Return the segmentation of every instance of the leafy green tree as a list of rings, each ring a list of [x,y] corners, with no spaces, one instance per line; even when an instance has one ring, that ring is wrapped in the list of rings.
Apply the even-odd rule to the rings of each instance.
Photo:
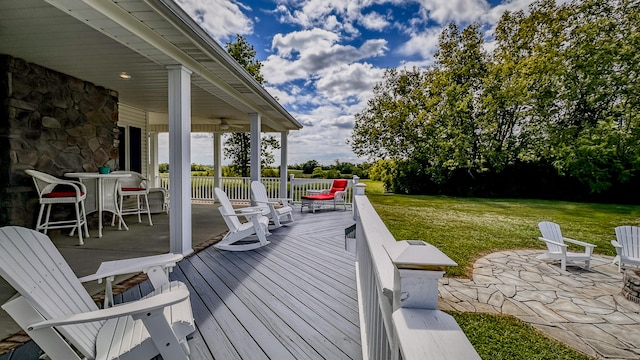
[[[602,194],[632,184],[640,165],[640,83],[637,78],[640,71],[640,7],[632,0],[576,0],[558,5],[555,0],[540,0],[532,4],[528,11],[506,12],[497,24],[492,54],[485,54],[482,34],[477,24],[472,24],[461,31],[453,24],[442,32],[433,66],[427,69],[387,70],[382,81],[374,87],[374,96],[363,111],[355,115],[356,120],[350,144],[355,154],[375,160],[391,158],[393,166],[375,165],[371,174],[389,179],[388,183],[398,192],[463,192],[474,187],[497,188],[505,176],[519,176],[532,188],[546,183],[550,190],[556,180],[581,183],[586,194]],[[547,178],[535,182],[535,170]],[[533,171],[532,176],[520,175],[525,171]],[[571,192],[583,191],[570,186]]]
[[[227,135],[225,143],[225,158],[231,159],[234,169],[244,177],[249,176],[250,165],[250,133],[245,133],[235,132]],[[225,44],[226,50],[261,86],[265,81],[261,73],[262,63],[256,59],[256,52],[253,46],[248,43],[245,38],[240,35],[236,35],[235,41],[230,41]],[[272,150],[280,149],[280,142],[273,136],[263,136],[261,142],[261,166],[270,166],[275,160]]]
[[[302,169],[304,174],[311,174],[314,172],[315,168],[319,167],[319,163],[315,160],[310,160],[308,161],[302,165]]]

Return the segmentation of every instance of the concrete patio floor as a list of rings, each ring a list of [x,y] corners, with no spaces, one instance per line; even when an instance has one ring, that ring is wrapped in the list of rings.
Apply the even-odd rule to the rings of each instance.
[[[535,250],[517,250],[492,253],[477,260],[474,265],[473,279],[445,278],[440,281],[440,309],[467,312],[479,312],[512,315],[530,324],[547,335],[587,355],[601,359],[640,359],[640,305],[628,300],[621,295],[622,283],[622,274],[617,272],[617,266],[611,265],[612,257],[596,255],[592,257],[590,270],[568,265],[567,271],[562,271],[558,263],[545,262],[536,258],[543,251]]]
[[[149,226],[146,216],[142,216],[142,223],[138,223],[135,215],[125,217],[129,230],[118,230],[117,224],[113,227],[105,223],[102,238],[97,237],[97,228],[89,226],[90,237],[85,239],[83,246],[78,246],[78,236],[68,236],[68,230],[50,231],[50,237],[77,276],[80,277],[94,273],[103,261],[131,258],[165,253],[169,252],[169,215],[165,213],[152,214],[153,226]],[[192,204],[192,240],[194,247],[206,242],[228,230],[218,210],[219,204],[200,204]],[[4,310],[0,309],[0,340],[16,333],[21,330]],[[0,305],[7,301],[16,292],[0,277]],[[104,285],[94,282],[84,284],[90,294],[96,294],[104,290]],[[117,278],[115,283],[127,279],[135,274],[129,274]]]

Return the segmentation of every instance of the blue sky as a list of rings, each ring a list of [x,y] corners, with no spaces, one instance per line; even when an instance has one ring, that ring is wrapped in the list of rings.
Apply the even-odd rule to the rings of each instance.
[[[504,11],[526,10],[532,0],[335,0],[174,0],[188,13],[215,39],[222,44],[234,39],[236,34],[244,36],[257,52],[257,59],[262,62],[267,89],[296,118],[304,125],[304,129],[289,134],[289,164],[302,163],[314,159],[323,164],[331,164],[337,160],[358,163],[368,159],[358,159],[345,142],[350,136],[355,114],[363,110],[371,96],[374,85],[381,81],[385,68],[410,67],[425,67],[431,65],[440,32],[452,21],[462,28],[473,22],[480,23],[489,43],[496,23]],[[192,158],[193,163],[212,164],[211,136],[207,134],[192,134]],[[160,162],[167,162],[168,152],[165,140],[160,150]],[[276,165],[280,162],[277,156]]]

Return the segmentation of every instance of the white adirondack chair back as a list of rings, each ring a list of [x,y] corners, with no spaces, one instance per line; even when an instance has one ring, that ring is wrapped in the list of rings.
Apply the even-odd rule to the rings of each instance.
[[[540,222],[538,225],[543,237],[549,240],[560,243],[564,243],[563,238],[560,227],[558,224],[551,222]],[[561,253],[563,249],[559,246],[548,242],[546,244],[548,249],[550,253]]]
[[[225,192],[219,188],[215,188],[214,190],[217,198],[221,205],[220,211],[227,215],[231,215],[236,213],[232,205]],[[232,232],[238,231],[241,227],[241,223],[236,216],[223,216],[224,221]]]
[[[0,229],[0,275],[25,297],[28,302],[47,319],[57,318],[82,312],[97,310],[97,306],[57,249],[45,234],[30,231],[26,229],[17,227],[5,227]],[[95,351],[97,333],[105,321],[58,327],[58,331],[81,352],[87,357],[92,358]]]
[[[257,201],[256,207],[260,208],[266,212],[270,212],[270,209],[267,203],[269,200],[264,184],[254,180],[251,184],[251,189],[255,199]]]
[[[624,257],[631,258],[640,259],[640,227],[636,226],[620,226],[615,228],[616,237],[618,242],[622,247],[622,253]]]

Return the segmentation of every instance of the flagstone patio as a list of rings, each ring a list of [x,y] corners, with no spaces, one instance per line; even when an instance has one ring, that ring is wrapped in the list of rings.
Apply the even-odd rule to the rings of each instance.
[[[640,305],[626,299],[621,293],[623,275],[617,271],[617,266],[611,265],[612,257],[596,255],[592,257],[590,271],[579,267],[568,266],[566,271],[561,271],[559,265],[539,260],[535,257],[543,252],[537,250],[517,250],[492,253],[477,260],[474,265],[473,279],[445,278],[441,280],[439,289],[441,298],[440,309],[447,310],[481,312],[512,315],[530,324],[547,335],[564,343],[588,355],[601,359],[640,359]]]

